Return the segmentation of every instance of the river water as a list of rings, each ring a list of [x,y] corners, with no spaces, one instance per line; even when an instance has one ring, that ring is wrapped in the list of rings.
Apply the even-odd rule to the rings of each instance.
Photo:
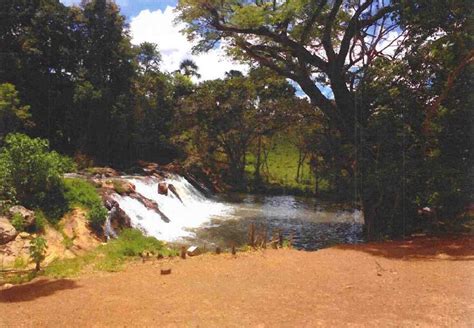
[[[170,176],[166,182],[174,185],[181,199],[179,199],[171,193],[167,196],[157,194],[158,179],[150,177],[125,177],[134,184],[138,193],[156,202],[163,213],[171,220],[167,224],[159,214],[147,208],[137,200],[126,196],[115,196],[121,207],[131,218],[133,226],[156,238],[170,242],[191,244],[209,248],[217,246],[224,248],[246,245],[249,240],[249,231],[252,225],[262,239],[264,235],[269,239],[280,232],[287,239],[291,239],[293,247],[300,249],[313,250],[341,243],[357,243],[363,241],[362,232],[363,217],[360,211],[310,198],[304,198],[293,196],[263,196],[243,194],[235,194],[223,196],[206,197],[190,184],[185,178],[178,176]]]

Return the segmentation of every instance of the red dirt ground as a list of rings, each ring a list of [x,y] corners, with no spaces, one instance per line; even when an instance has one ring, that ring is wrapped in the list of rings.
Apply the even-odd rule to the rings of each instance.
[[[132,264],[125,271],[117,273],[95,273],[75,279],[50,280],[42,279],[0,291],[0,327],[148,327],[153,326],[176,327],[425,327],[474,327],[474,260],[473,237],[464,236],[439,238],[420,238],[410,241],[366,244],[355,246],[341,246],[314,252],[305,252],[293,250],[268,250],[228,255],[204,255],[184,260],[176,259]],[[161,268],[172,267],[172,274],[164,276],[159,274]]]

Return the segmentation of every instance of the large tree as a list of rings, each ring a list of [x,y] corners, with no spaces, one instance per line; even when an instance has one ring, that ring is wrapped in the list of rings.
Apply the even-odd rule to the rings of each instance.
[[[201,51],[210,49],[220,42],[227,41],[231,46],[230,50],[235,56],[259,63],[298,83],[314,104],[319,107],[344,134],[344,138],[352,138],[355,116],[354,81],[358,67],[369,62],[387,46],[388,36],[398,27],[390,18],[397,6],[386,1],[301,0],[291,1],[231,1],[181,0],[177,8],[181,19],[188,24],[186,31],[191,39],[200,39],[195,50]],[[326,93],[326,87],[330,87],[334,96],[334,100]]]
[[[369,239],[394,230],[390,226],[389,222],[413,214],[402,211],[406,203],[405,183],[397,184],[386,194],[387,183],[403,180],[409,166],[403,166],[391,171],[379,171],[384,162],[375,154],[381,154],[381,149],[391,155],[399,154],[394,161],[402,163],[399,159],[409,152],[404,139],[400,141],[398,137],[408,131],[419,131],[419,115],[414,115],[414,121],[408,123],[395,102],[385,106],[379,102],[362,101],[364,97],[377,90],[384,90],[380,83],[370,89],[367,85],[368,79],[377,79],[387,73],[384,68],[372,69],[383,58],[393,60],[404,58],[404,62],[395,66],[407,68],[406,73],[411,74],[410,81],[396,87],[403,89],[403,96],[407,98],[420,96],[420,90],[425,93],[412,101],[417,105],[409,107],[411,111],[418,109],[421,115],[435,111],[447,91],[436,92],[436,85],[447,85],[444,90],[449,90],[451,82],[472,59],[472,54],[466,54],[452,74],[427,76],[421,73],[416,84],[416,67],[409,61],[426,59],[417,53],[417,48],[433,49],[429,46],[443,35],[453,36],[466,29],[467,20],[465,14],[470,11],[467,2],[383,0],[313,0],[273,1],[259,0],[252,1],[234,0],[180,0],[177,8],[180,20],[187,24],[186,31],[190,39],[198,40],[195,51],[205,51],[223,43],[235,58],[250,62],[257,62],[296,82],[308,96],[312,103],[324,113],[328,127],[326,136],[329,147],[325,155],[329,164],[337,167],[338,175],[348,177],[347,181],[355,184],[353,188],[355,200],[362,202]],[[430,93],[435,100],[431,110],[419,105]],[[401,70],[390,76],[400,80]],[[446,42],[440,42],[448,47],[453,38],[448,37]],[[377,130],[379,137],[370,138]],[[389,61],[383,64],[391,70]],[[411,106],[407,101],[402,106]],[[418,153],[413,157],[418,159]],[[360,168],[361,163],[366,167]]]

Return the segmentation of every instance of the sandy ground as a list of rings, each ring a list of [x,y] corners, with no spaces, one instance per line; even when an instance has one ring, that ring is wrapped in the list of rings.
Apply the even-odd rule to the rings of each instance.
[[[27,284],[0,291],[0,326],[5,327],[195,327],[444,327],[474,327],[474,239],[470,237],[440,238],[421,238],[410,241],[335,247],[315,252],[304,252],[292,250],[268,250],[236,254],[206,255],[185,259],[163,260],[130,265],[125,271],[116,273],[98,273],[74,279],[51,280],[39,279]],[[172,275],[160,276],[160,268],[172,267]]]

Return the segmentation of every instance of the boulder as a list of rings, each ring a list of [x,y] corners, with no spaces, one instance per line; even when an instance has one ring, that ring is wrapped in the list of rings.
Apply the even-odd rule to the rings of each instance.
[[[30,255],[29,249],[30,245],[30,240],[21,238],[20,236],[16,236],[16,238],[6,244],[0,246],[0,258],[4,266],[8,267],[14,264],[15,260],[20,257],[28,259]]]
[[[26,232],[21,232],[17,235],[21,238],[24,239],[33,239],[34,237],[30,234]]]
[[[9,213],[12,218],[15,214],[20,214],[23,218],[25,225],[25,227],[29,227],[35,224],[35,215],[34,211],[29,210],[22,206],[16,205],[18,206],[13,206],[9,209]]]
[[[168,195],[168,184],[165,182],[159,182],[158,187],[158,194],[164,195]]]
[[[168,189],[169,187],[169,189],[180,201],[180,202],[184,204],[183,200],[182,200],[177,191],[175,186],[173,184],[169,184]]]
[[[63,237],[67,237],[70,241],[69,250],[75,254],[80,254],[84,251],[88,251],[93,249],[99,245],[100,241],[91,230],[89,227],[89,223],[87,218],[87,214],[83,209],[75,208],[61,219],[59,223],[62,228]],[[51,239],[54,239],[52,235],[51,233]],[[63,238],[61,238],[61,243]]]
[[[18,233],[15,228],[11,225],[10,221],[5,217],[0,217],[0,245],[2,245],[14,240]]]
[[[134,184],[129,182],[125,180],[117,179],[115,179],[111,181],[105,181],[102,186],[103,188],[107,188],[112,189],[117,193],[121,195],[129,195],[136,192],[136,188]]]
[[[110,225],[113,230],[117,233],[123,230],[124,229],[133,227],[132,226],[130,217],[125,213],[126,212],[119,207],[118,207],[114,214],[110,219]]]

